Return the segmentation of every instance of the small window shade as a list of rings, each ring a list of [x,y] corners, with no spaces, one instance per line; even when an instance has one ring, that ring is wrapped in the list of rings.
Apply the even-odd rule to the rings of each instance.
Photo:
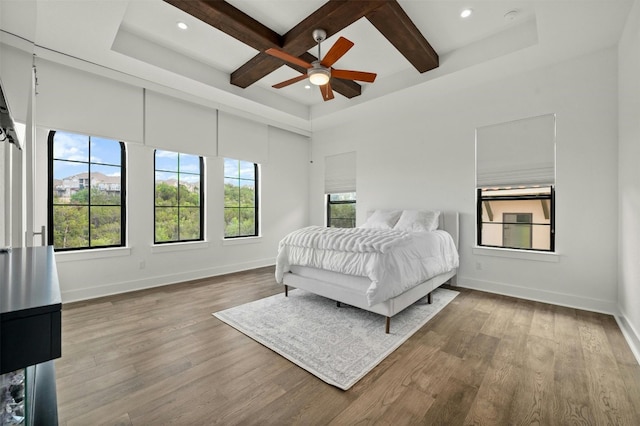
[[[476,159],[477,187],[491,187],[521,185],[547,185],[555,183],[555,115],[551,114],[538,117],[530,118],[478,128],[476,132]]]
[[[325,194],[335,193],[356,192],[356,151],[325,157]]]
[[[261,164],[267,163],[269,158],[268,125],[256,122],[227,113],[220,111],[218,113],[218,157],[231,158]]]
[[[151,91],[145,90],[145,145],[165,150],[201,156],[216,156],[216,137],[217,127],[216,110]]]
[[[143,89],[105,77],[44,60],[38,58],[36,65],[38,83],[36,101],[36,124],[51,129],[62,130],[110,138],[132,143],[143,143]]]

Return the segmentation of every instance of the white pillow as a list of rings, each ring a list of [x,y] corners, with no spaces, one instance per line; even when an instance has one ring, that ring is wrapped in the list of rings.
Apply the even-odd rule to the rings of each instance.
[[[361,228],[380,229],[392,229],[398,220],[403,211],[400,210],[375,210],[372,215],[368,218],[364,224],[360,226]]]
[[[438,228],[440,212],[436,211],[408,210],[404,210],[402,214],[393,229],[411,232],[430,232],[434,231]]]

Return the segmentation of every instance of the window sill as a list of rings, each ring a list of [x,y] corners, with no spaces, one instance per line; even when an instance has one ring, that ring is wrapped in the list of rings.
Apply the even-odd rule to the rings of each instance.
[[[92,249],[75,251],[55,252],[56,262],[60,263],[85,260],[130,256],[131,252],[131,249],[127,247],[118,247],[116,248]]]
[[[516,259],[549,262],[560,262],[560,255],[555,252],[550,252],[534,251],[510,249],[479,247],[473,247],[473,254],[476,255],[491,256]]]
[[[209,243],[205,241],[197,241],[195,242],[188,242],[172,243],[152,245],[151,248],[151,253],[161,253],[181,251],[192,250],[204,249],[209,247]]]
[[[223,239],[222,244],[224,246],[229,246],[249,244],[256,244],[261,242],[262,237],[260,236],[254,236],[250,237],[241,237],[229,239]]]

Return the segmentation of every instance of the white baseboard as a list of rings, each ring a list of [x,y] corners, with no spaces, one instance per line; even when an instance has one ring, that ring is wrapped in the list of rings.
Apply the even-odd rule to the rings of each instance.
[[[458,277],[457,284],[460,287],[520,298],[524,299],[595,312],[616,316],[618,309],[617,303],[613,301],[606,301],[574,295],[523,287],[502,283],[473,279],[465,277]]]
[[[191,271],[159,276],[148,277],[141,279],[120,282],[101,286],[70,290],[62,290],[62,299],[63,303],[68,303],[139,290],[163,286],[188,281],[216,276],[274,265],[274,258],[264,259]]]
[[[634,329],[633,325],[629,322],[625,313],[621,311],[620,315],[616,315],[615,318],[628,344],[638,363],[640,364],[640,334]]]

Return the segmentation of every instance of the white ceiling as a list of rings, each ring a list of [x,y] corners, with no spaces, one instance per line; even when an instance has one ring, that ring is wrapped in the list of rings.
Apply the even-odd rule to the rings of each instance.
[[[374,72],[379,75],[375,83],[363,84],[363,95],[349,100],[337,93],[334,100],[324,103],[316,88],[306,89],[303,81],[282,89],[273,89],[270,85],[300,75],[286,65],[244,90],[229,84],[229,74],[259,52],[160,0],[1,0],[0,28],[5,32],[30,40],[43,49],[61,53],[241,109],[271,111],[277,119],[295,123],[311,122],[401,91],[431,85],[457,74],[466,80],[480,74],[497,78],[526,67],[542,66],[614,45],[619,38],[633,0],[548,0],[526,1],[502,0],[399,0],[400,4],[440,56],[439,69],[420,74],[364,17],[323,43],[323,53],[342,35],[354,42],[355,46],[335,64],[335,68]],[[231,4],[282,35],[322,5],[325,0],[228,0]],[[465,6],[473,9],[472,17],[460,19],[460,12]],[[514,20],[505,19],[504,15],[513,10],[518,12]],[[177,21],[188,23],[188,30],[178,30]],[[475,67],[482,68],[482,73],[470,73]]]

